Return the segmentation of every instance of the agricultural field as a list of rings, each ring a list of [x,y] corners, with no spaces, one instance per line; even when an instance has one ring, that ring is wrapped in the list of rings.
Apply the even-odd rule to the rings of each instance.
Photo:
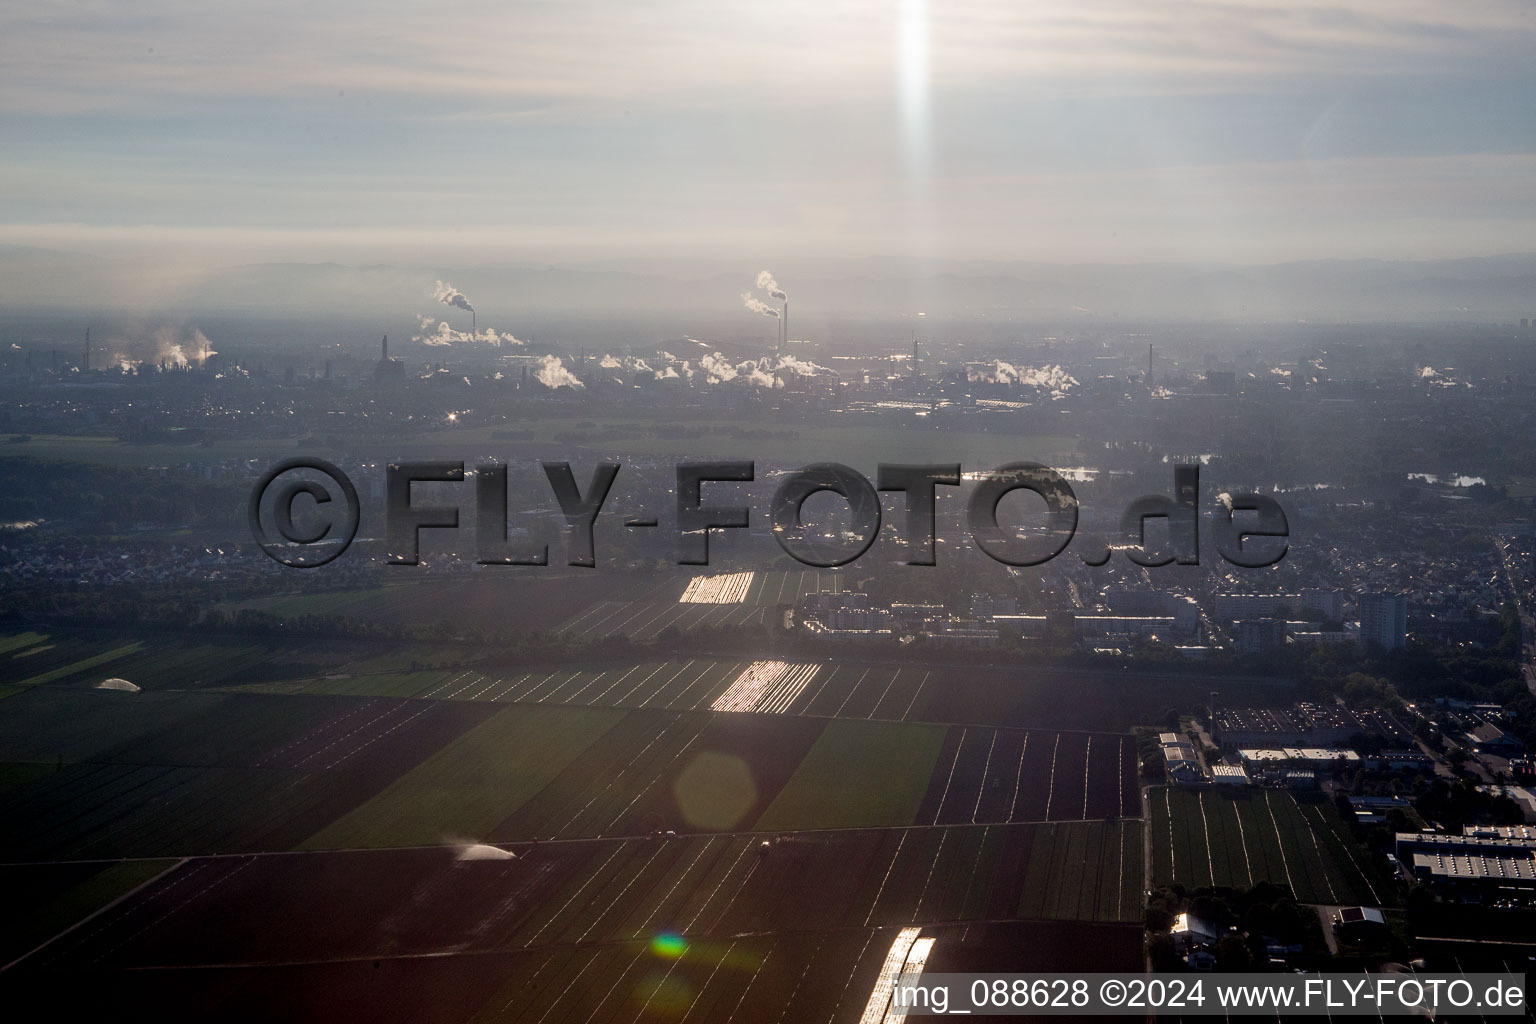
[[[241,1020],[301,1015],[390,1020],[860,1020],[891,945],[918,932],[936,940],[930,970],[1073,969],[1065,950],[1094,949],[1099,966],[1138,967],[1144,846],[1129,736],[919,721],[946,672],[900,665],[684,658],[503,672],[442,645],[344,645],[327,661],[322,645],[196,644],[172,638],[38,632],[0,639],[0,665],[17,664],[0,730],[0,872],[13,894],[2,961],[7,992],[64,992],[99,1011],[174,997],[175,1013]],[[694,589],[698,602],[678,601],[687,583],[669,584],[670,608],[765,610],[799,575],[757,573]],[[142,684],[140,693],[94,689],[108,673]]]
[[[622,711],[610,709],[520,707],[503,709],[402,775],[384,791],[322,830],[304,844],[305,848],[342,848],[356,846],[429,845],[452,841],[453,837],[485,834],[545,787],[573,760],[625,717]]]
[[[832,828],[904,824],[915,820],[947,730],[940,725],[894,724],[874,728],[836,719],[827,723],[816,743],[759,822],[759,828]]]
[[[337,616],[378,624],[429,624],[445,619],[460,627],[554,631],[578,634],[592,640],[621,634],[636,640],[653,639],[669,627],[681,630],[723,626],[755,628],[779,605],[795,603],[802,595],[843,586],[841,573],[799,567],[730,574],[697,574],[683,570],[572,575],[557,569],[537,570],[538,603],[518,602],[513,617],[508,596],[527,589],[533,578],[519,573],[478,575],[451,579],[410,578],[366,587],[281,594],[220,605],[223,611],[256,610],[283,618],[306,616]],[[713,582],[734,576],[736,585]]]
[[[1123,736],[766,714],[372,697],[196,692],[116,692],[41,685],[9,699],[16,712],[0,719],[0,812],[25,825],[0,835],[0,856],[13,860],[198,854],[312,848],[436,845],[466,837],[499,842],[678,832],[1001,823],[1129,817],[1133,764]]]
[[[0,968],[23,956],[55,936],[177,865],[176,860],[130,860],[126,861],[77,861],[46,864],[0,865],[0,882],[7,894],[7,926],[0,934]]]
[[[1011,919],[1124,923],[1140,913],[1140,828],[1136,823],[1071,825],[965,826],[813,832],[781,837],[763,833],[557,842],[494,848],[496,856],[469,856],[455,848],[196,858],[184,861],[91,922],[32,955],[29,968],[93,961],[114,968],[279,963],[420,956],[445,951],[490,953],[597,944],[646,942],[671,934],[691,943],[751,934],[821,932]],[[1070,900],[1057,890],[1071,884]]]
[[[199,693],[140,693],[37,687],[9,699],[16,713],[0,716],[0,759],[9,764],[0,793],[0,812],[16,825],[0,834],[0,857],[8,861],[166,856],[291,848],[373,796],[406,771],[495,712],[475,705],[338,698],[293,698]]]
[[[1127,731],[1138,715],[1155,715],[1165,706],[1169,694],[1196,688],[1194,682],[1157,676],[1040,670],[1026,665],[955,667],[841,660],[837,663],[707,658],[683,658],[589,665],[571,664],[531,669],[498,661],[494,654],[476,653],[471,663],[461,648],[405,644],[392,653],[357,658],[299,679],[294,655],[281,666],[286,674],[278,681],[236,684],[230,688],[260,692],[411,696],[443,700],[548,703],[689,710],[709,708],[745,679],[774,666],[814,665],[815,670],[786,702],[781,691],[741,710],[793,715],[996,725],[1081,731]],[[1293,692],[1272,684],[1267,690],[1234,685],[1222,691],[1271,702]],[[411,663],[434,668],[441,675],[417,675]],[[705,609],[733,606],[693,605]]]
[[[600,600],[559,626],[560,632],[579,633],[592,639],[624,634],[634,640],[651,640],[670,627],[680,630],[724,626],[748,628],[762,626],[777,607],[796,604],[802,597],[824,591],[837,591],[844,583],[839,572],[799,568],[696,576],[683,583],[681,593],[673,595],[674,586],[631,600]]]
[[[110,677],[125,678],[144,689],[179,689],[232,684],[253,679],[273,679],[292,674],[296,668],[276,664],[276,645],[228,642],[195,643],[161,635],[129,640],[127,632],[61,631],[47,634],[31,632],[0,638],[0,684],[19,690],[42,685],[93,686]]]
[[[91,973],[88,977],[69,968],[31,969],[9,986],[71,1016],[109,1018],[126,1006],[155,1006],[160,1018],[235,1021],[300,1020],[364,1020],[386,1024],[536,1024],[549,1021],[633,1022],[731,1022],[765,1024],[800,1021],[858,1024],[873,1001],[877,978],[895,945],[911,941],[911,930],[861,929],[692,940],[660,935],[647,942],[549,946],[514,952],[369,959],[321,963],[242,964]],[[1134,973],[1140,962],[1141,926],[1051,922],[936,925],[916,930],[934,941],[927,969],[946,972],[1063,971],[1078,967],[1075,951],[1093,949],[1096,967]]]
[[[1232,791],[1216,788],[1196,792],[1166,786],[1149,791],[1153,884],[1177,881],[1185,885],[1249,886],[1262,880],[1289,887],[1299,903],[1383,905],[1395,899],[1390,883],[1355,855],[1349,837],[1342,832],[1330,804],[1285,792],[1254,788]]]
[[[933,688],[933,670],[887,665],[860,666],[704,659],[671,659],[597,668],[557,668],[505,674],[487,668],[414,672],[334,673],[324,678],[241,685],[239,691],[293,694],[339,694],[411,697],[436,700],[690,710],[710,709],[787,715],[897,721],[915,719],[922,700]],[[737,699],[761,677],[783,673],[791,686],[764,687],[755,699]]]

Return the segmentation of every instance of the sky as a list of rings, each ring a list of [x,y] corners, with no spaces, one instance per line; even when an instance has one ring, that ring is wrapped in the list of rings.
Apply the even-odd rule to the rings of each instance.
[[[1429,3],[1424,0],[785,0],[655,0],[645,5],[556,0],[405,4],[384,0],[251,4],[146,0],[9,4],[0,9],[0,243],[173,260],[403,262],[577,261],[621,257],[888,257],[1102,263],[1456,257],[1536,250],[1536,6],[1525,0]]]

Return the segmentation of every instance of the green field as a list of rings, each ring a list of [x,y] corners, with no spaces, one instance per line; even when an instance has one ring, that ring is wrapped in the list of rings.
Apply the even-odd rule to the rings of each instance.
[[[1143,901],[1143,823],[1139,821],[1071,822],[1036,826],[1028,862],[1028,874],[1018,910],[1021,918],[1112,922],[1138,919]]]
[[[1357,857],[1331,806],[1284,792],[1249,788],[1234,792],[1217,789],[1194,792],[1167,786],[1150,792],[1153,883],[1177,882],[1186,885],[1250,886],[1262,880],[1290,887],[1297,900],[1305,903],[1382,905],[1395,899],[1389,882]]]
[[[142,643],[134,642],[116,647],[60,666],[46,671],[16,679],[15,684],[23,687],[44,684],[108,664],[136,652],[142,647]]]
[[[292,675],[299,667],[275,661],[293,646],[276,640],[270,643],[221,639],[202,642],[164,633],[152,633],[133,639],[134,631],[60,630],[46,635],[30,632],[0,638],[0,685],[21,688],[45,685],[92,686],[111,676],[124,678],[145,690],[200,688],[255,679],[276,679]]]
[[[759,830],[856,827],[911,824],[921,803],[947,730],[942,726],[884,722],[876,724],[832,720],[784,788],[756,824]]]
[[[302,844],[305,849],[426,845],[483,837],[553,780],[571,762],[625,716],[620,710],[516,705],[503,710],[413,768],[373,798],[326,827]]]

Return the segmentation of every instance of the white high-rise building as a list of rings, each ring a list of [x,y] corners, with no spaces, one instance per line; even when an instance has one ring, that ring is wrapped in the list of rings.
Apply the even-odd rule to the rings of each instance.
[[[1360,623],[1359,639],[1362,644],[1374,641],[1389,650],[1404,646],[1406,639],[1406,596],[1402,594],[1378,593],[1360,594],[1357,601]]]

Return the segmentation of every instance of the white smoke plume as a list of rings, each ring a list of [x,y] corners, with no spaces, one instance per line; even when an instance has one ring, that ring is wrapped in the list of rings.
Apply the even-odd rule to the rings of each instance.
[[[182,329],[163,326],[148,334],[135,334],[125,338],[112,339],[108,343],[111,361],[125,370],[132,370],[143,364],[182,367],[193,365],[199,366],[216,353],[209,340],[199,328]]]
[[[780,318],[781,314],[779,309],[768,305],[755,297],[750,291],[741,293],[741,298],[746,309],[752,312],[776,319]]]
[[[666,368],[657,374],[658,379],[674,379],[681,376],[691,381],[696,372],[690,364],[689,360],[680,358],[666,351],[658,351],[658,357]]]
[[[715,352],[701,357],[699,361],[702,369],[707,375],[709,383],[721,383],[735,379],[738,374],[736,368],[719,353]]]
[[[451,285],[438,279],[435,284],[434,297],[436,301],[470,312],[474,312],[474,308],[463,294]]]
[[[780,372],[790,373],[801,376],[814,376],[834,372],[815,363],[792,356],[768,357],[733,364],[717,351],[700,359],[701,368],[706,374],[709,383],[716,384],[739,380],[753,386],[768,387],[781,387],[783,383],[779,376]]]
[[[562,360],[557,356],[546,354],[540,358],[534,376],[544,385],[553,389],[563,387],[584,388],[583,382],[564,366]]]
[[[756,281],[756,288],[768,292],[771,298],[787,301],[787,295],[769,271],[763,270],[758,275]]]
[[[785,355],[778,358],[777,369],[786,370],[801,376],[812,376],[824,374],[834,374],[832,370],[809,361],[790,355]]]
[[[418,316],[421,332],[413,336],[413,340],[430,346],[444,346],[463,343],[475,343],[497,345],[522,345],[526,343],[509,332],[499,332],[489,327],[473,332],[466,332],[455,329],[445,321],[437,321],[434,317]]]
[[[1016,366],[1001,360],[994,360],[988,363],[975,363],[967,365],[967,380],[973,383],[995,383],[1029,387],[1050,393],[1052,397],[1060,397],[1072,388],[1079,386],[1079,382],[1057,364],[1040,368]]]

